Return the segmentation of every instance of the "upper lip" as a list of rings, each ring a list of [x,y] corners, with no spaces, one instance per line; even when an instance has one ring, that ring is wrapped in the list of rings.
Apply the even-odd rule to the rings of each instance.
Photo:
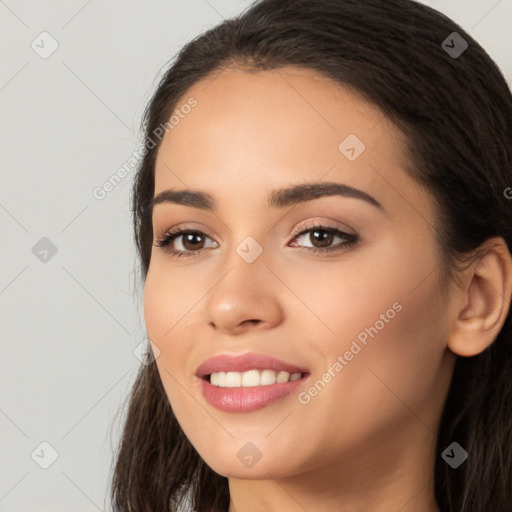
[[[281,371],[285,371],[289,373],[307,373],[307,370],[285,362],[267,355],[255,353],[246,353],[238,355],[220,354],[210,358],[203,362],[196,371],[197,377],[203,377],[212,373],[221,372],[242,372],[254,369],[260,370],[269,369],[273,370],[277,372]]]

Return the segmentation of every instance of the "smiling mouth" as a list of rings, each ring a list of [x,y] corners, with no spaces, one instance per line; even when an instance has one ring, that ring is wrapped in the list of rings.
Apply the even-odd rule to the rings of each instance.
[[[270,369],[258,370],[257,368],[242,372],[214,372],[203,377],[204,380],[217,387],[230,388],[268,386],[276,384],[283,384],[301,379],[308,374],[299,372],[290,373],[285,371],[281,371],[277,372]]]

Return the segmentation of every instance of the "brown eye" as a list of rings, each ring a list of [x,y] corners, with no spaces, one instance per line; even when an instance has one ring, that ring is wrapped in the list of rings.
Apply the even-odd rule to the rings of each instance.
[[[183,255],[192,255],[205,248],[205,242],[208,237],[200,231],[194,230],[178,230],[167,233],[154,244],[158,247],[163,248],[172,255],[182,256]]]
[[[313,244],[313,246],[318,247],[325,247],[329,246],[332,242],[334,238],[333,234],[324,230],[314,230],[310,232],[310,240]],[[317,243],[320,245],[315,245]]]
[[[204,238],[201,233],[197,232],[188,232],[188,233],[180,235],[182,238],[182,244],[185,249],[193,251],[194,250],[201,249],[204,242]]]
[[[346,233],[338,229],[324,226],[312,226],[304,230],[294,237],[294,241],[293,246],[299,246],[306,250],[317,252],[326,252],[339,250],[350,247],[356,244],[358,240],[357,235]],[[297,244],[297,240],[303,237],[310,245]],[[336,245],[332,245],[336,238],[342,241]],[[307,238],[304,236],[310,234]]]

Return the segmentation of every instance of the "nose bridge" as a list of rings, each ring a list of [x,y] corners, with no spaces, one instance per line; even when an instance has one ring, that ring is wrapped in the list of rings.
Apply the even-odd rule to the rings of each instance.
[[[243,328],[240,326],[274,325],[280,321],[283,312],[278,295],[278,291],[270,282],[273,276],[267,267],[268,259],[263,247],[253,236],[246,236],[241,242],[236,245],[224,261],[225,269],[222,273],[222,277],[217,281],[210,293],[205,304],[207,322],[219,329],[227,331]]]

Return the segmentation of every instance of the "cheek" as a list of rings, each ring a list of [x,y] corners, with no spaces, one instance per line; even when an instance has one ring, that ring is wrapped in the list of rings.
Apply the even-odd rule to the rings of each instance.
[[[165,340],[172,340],[177,330],[183,331],[183,327],[187,320],[187,314],[192,313],[193,306],[199,301],[204,292],[193,283],[191,284],[181,276],[170,270],[155,258],[155,262],[151,264],[146,278],[144,290],[144,315],[148,336],[158,344],[160,349],[165,351],[169,344]]]
[[[198,301],[196,286],[186,289],[162,271],[152,271],[148,272],[144,293],[144,314],[148,336],[160,349],[160,356],[155,360],[165,393],[177,420],[186,436],[193,441],[196,448],[201,448],[201,455],[208,460],[216,460],[219,456],[215,448],[219,444],[219,439],[224,433],[198,403],[197,398],[193,397],[200,392],[191,388],[191,369],[187,366],[190,356],[202,348],[194,341],[194,326],[190,324],[193,314],[193,307]],[[228,443],[229,435],[221,440]],[[208,430],[203,427],[209,425]]]
[[[147,335],[160,350],[160,354],[156,360],[160,375],[168,392],[168,385],[172,385],[174,381],[171,376],[181,380],[177,374],[177,369],[181,367],[186,341],[181,337],[176,336],[177,332],[183,333],[181,322],[186,321],[186,309],[191,309],[181,290],[165,272],[157,271],[156,267],[150,267],[146,280],[144,290],[144,316]]]
[[[411,414],[409,408],[429,416],[427,404],[436,403],[442,393],[446,375],[443,359],[446,353],[448,330],[445,311],[439,299],[438,276],[435,254],[417,246],[403,247],[390,243],[379,247],[377,261],[374,250],[366,259],[363,254],[346,264],[337,278],[330,272],[316,272],[314,282],[312,278],[295,282],[294,291],[300,296],[308,297],[307,303],[311,310],[319,313],[319,321],[311,314],[309,338],[315,342],[311,352],[321,364],[317,368],[318,390],[312,390],[311,407],[329,410],[331,424],[343,424],[355,434],[363,423],[347,419],[369,420],[376,429],[379,422],[388,423]]]
[[[205,348],[197,342],[195,332],[197,330],[195,308],[201,306],[201,302],[206,286],[194,284],[194,279],[190,280],[182,275],[177,277],[173,271],[166,270],[164,265],[156,264],[148,270],[144,290],[144,316],[147,335],[160,350],[160,354],[155,361],[168,397],[172,402],[173,408],[181,399],[183,392],[183,384],[190,385],[190,379],[195,368],[190,368],[189,363],[191,359],[196,361],[202,358],[201,352]]]
[[[341,355],[343,363],[337,366],[338,372],[318,398],[331,413],[330,423],[345,426],[345,437],[355,439],[368,438],[389,428],[394,430],[400,424],[419,420],[435,430],[433,407],[441,398],[446,381],[442,363],[446,352],[446,335],[437,301],[437,290],[433,279],[410,294],[410,287],[398,288],[379,295],[379,299],[364,302],[363,313],[354,304],[347,303],[347,309],[343,315],[339,314],[337,326],[340,334],[337,342],[323,347],[324,354],[331,365]]]
[[[413,284],[422,280],[428,271],[429,263],[416,260],[414,263],[404,261],[400,255],[406,252],[394,239],[383,239],[370,248],[359,249],[352,254],[347,252],[346,258],[332,265],[325,262],[318,264],[313,273],[310,266],[312,262],[304,261],[303,266],[295,265],[280,269],[282,278],[292,289],[295,297],[290,297],[292,302],[288,301],[288,315],[309,332],[308,338],[320,354],[332,357],[333,352],[343,353],[350,348],[351,341],[357,338],[363,345],[375,337],[382,338],[382,333],[388,331],[391,324],[395,324],[405,317],[403,308],[417,296],[411,293]],[[426,300],[424,296],[418,300]]]

